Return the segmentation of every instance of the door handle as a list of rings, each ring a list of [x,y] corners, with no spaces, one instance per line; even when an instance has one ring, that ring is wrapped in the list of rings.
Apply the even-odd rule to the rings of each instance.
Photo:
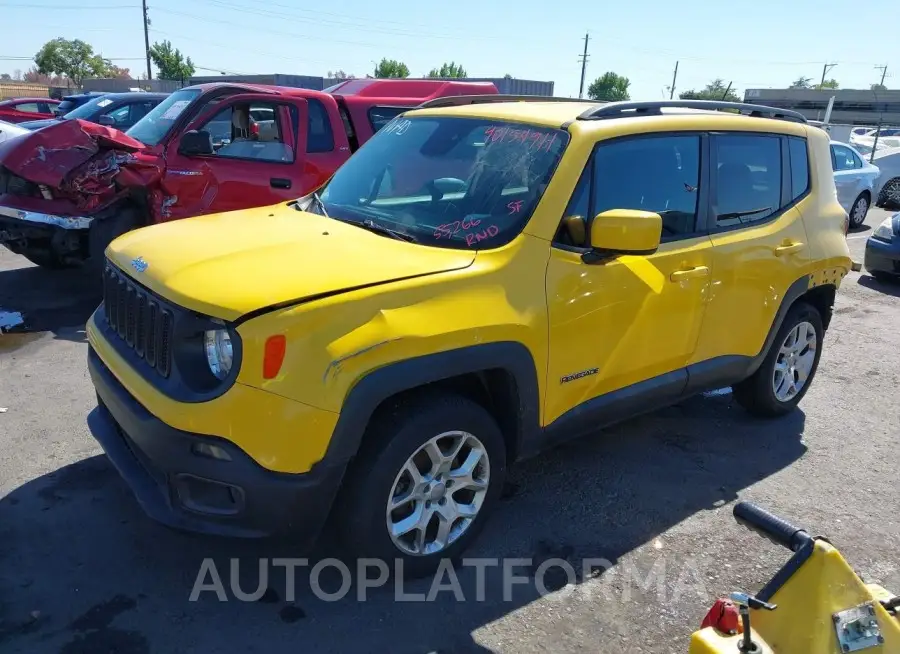
[[[291,189],[291,180],[283,178],[270,178],[270,185],[272,188],[287,189]]]
[[[709,275],[709,268],[705,266],[699,266],[685,270],[679,270],[671,273],[670,278],[671,281],[676,282],[694,278],[705,277]]]
[[[774,252],[776,256],[782,256],[794,254],[800,252],[804,247],[804,243],[797,242],[786,245],[780,246],[775,248]]]

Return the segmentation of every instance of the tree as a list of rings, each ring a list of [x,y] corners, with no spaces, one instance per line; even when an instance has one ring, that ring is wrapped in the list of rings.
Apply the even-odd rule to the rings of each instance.
[[[108,69],[107,74],[109,78],[120,79],[126,79],[128,80],[133,79],[130,73],[130,68],[122,68],[111,64]]]
[[[593,81],[588,88],[588,97],[595,100],[612,101],[621,101],[630,99],[628,88],[630,84],[630,80],[626,77],[618,75],[610,71]]]
[[[165,39],[162,43],[156,42],[150,47],[150,57],[158,69],[158,79],[171,80],[184,80],[191,77],[195,71],[195,67],[190,57],[185,58],[177,48],[173,48],[171,42]]]
[[[2,80],[7,81],[12,80],[12,76],[10,74],[6,73],[2,73],[1,75],[0,73],[0,80]]]
[[[92,46],[78,39],[70,41],[60,37],[48,42],[39,50],[34,59],[39,74],[54,74],[63,76],[69,80],[76,86],[80,86],[85,77],[104,77],[109,66],[109,62],[93,52]]]
[[[13,73],[12,79],[16,81],[22,81],[23,79],[23,75],[21,69],[15,69]]]
[[[379,64],[374,68],[374,78],[406,78],[410,75],[407,65],[397,60],[383,58]]]
[[[872,84],[870,88],[871,88],[872,91],[886,91],[887,89],[886,85],[880,84]]]
[[[791,84],[789,88],[794,89],[809,89],[812,87],[811,84],[812,78],[801,76]]]
[[[433,68],[427,75],[428,78],[466,78],[467,74],[464,68],[454,62],[450,62],[449,64],[445,63],[439,68]]]
[[[692,99],[740,102],[741,99],[734,90],[724,83],[724,80],[717,78],[710,83],[703,89],[699,91],[691,90],[684,92],[679,95],[680,99]]]
[[[345,80],[356,79],[355,75],[347,73],[341,69],[334,71],[328,71],[327,76],[328,79],[334,79],[343,81]]]
[[[824,83],[815,85],[815,89],[819,90],[823,90],[830,89],[835,90],[839,88],[839,83],[834,79],[828,79]]]

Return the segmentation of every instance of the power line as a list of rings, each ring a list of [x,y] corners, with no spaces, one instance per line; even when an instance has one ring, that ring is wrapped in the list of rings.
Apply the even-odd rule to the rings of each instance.
[[[60,4],[14,4],[4,3],[0,7],[4,8],[25,9],[44,9],[67,10],[74,10],[81,11],[87,9],[98,9],[102,10],[113,9],[135,9],[134,5],[74,5],[70,4],[66,5]]]

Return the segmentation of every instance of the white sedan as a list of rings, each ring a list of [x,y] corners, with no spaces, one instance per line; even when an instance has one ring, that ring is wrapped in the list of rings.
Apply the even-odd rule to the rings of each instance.
[[[876,197],[876,186],[880,173],[879,168],[865,160],[854,148],[845,143],[831,141],[831,148],[834,179],[839,201],[850,216],[850,228],[857,227],[863,224],[869,208]]]
[[[30,131],[15,124],[9,123],[4,121],[0,121],[0,143],[20,135],[29,134]]]
[[[876,206],[892,210],[900,210],[900,147],[876,151],[874,158],[874,162],[882,172],[878,181],[876,197]]]

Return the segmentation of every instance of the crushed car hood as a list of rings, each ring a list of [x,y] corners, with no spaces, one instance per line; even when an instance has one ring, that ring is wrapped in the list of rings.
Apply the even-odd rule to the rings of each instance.
[[[83,214],[97,211],[117,199],[124,189],[131,186],[145,186],[161,176],[161,168],[153,159],[143,160],[137,154],[146,148],[142,143],[115,129],[76,119],[55,121],[46,127],[0,144],[0,165],[13,175],[46,188],[57,202],[69,202],[72,214]]]
[[[137,230],[121,237],[110,245],[106,255],[115,265],[142,284],[174,303],[212,317],[233,320],[260,309],[293,303],[357,288],[376,285],[407,278],[464,268],[474,262],[475,252],[429,247],[397,240],[319,215],[299,211],[286,204],[273,206],[179,220]]]

